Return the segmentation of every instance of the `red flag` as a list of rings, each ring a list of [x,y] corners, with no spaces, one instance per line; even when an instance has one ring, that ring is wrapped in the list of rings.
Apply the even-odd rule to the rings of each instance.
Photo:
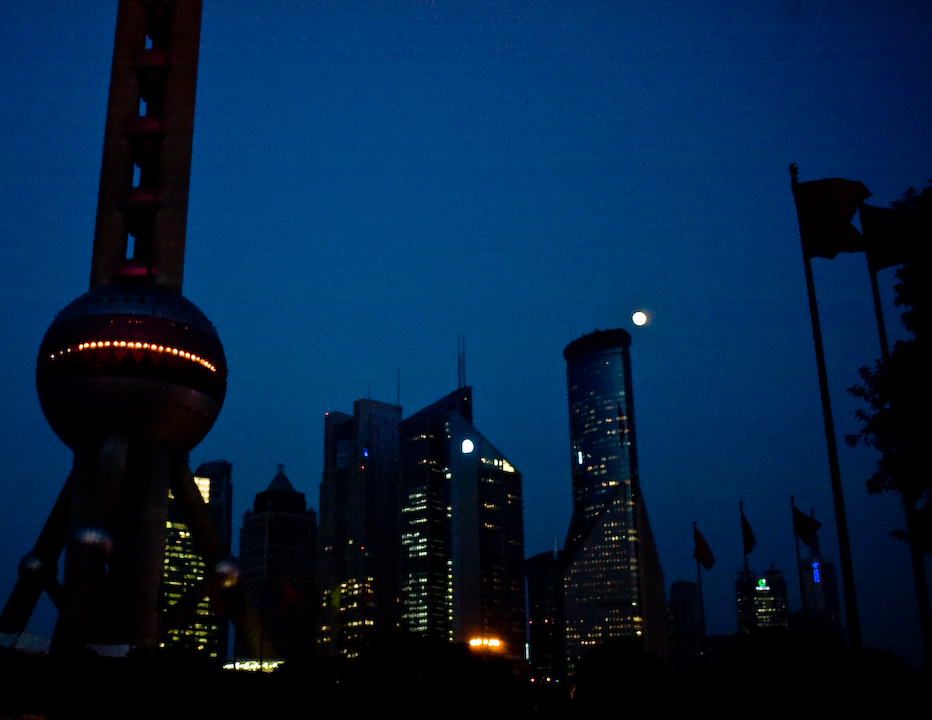
[[[750,553],[756,543],[756,540],[749,524],[745,517],[742,507],[741,512],[742,531],[744,550],[745,553]]]
[[[806,258],[817,257],[832,259],[840,252],[860,252],[866,250],[865,240],[851,222],[861,202],[872,194],[861,182],[835,178],[793,184],[793,191],[796,204],[803,251]]]
[[[698,530],[694,524],[694,540],[695,546],[694,553],[694,557],[706,570],[710,570],[714,564],[715,560],[712,551],[702,535]]]
[[[805,514],[793,505],[792,508],[794,533],[806,546],[811,547],[816,533],[822,524],[810,516]]]
[[[904,264],[911,254],[917,254],[921,235],[918,221],[914,214],[905,209],[893,208],[883,208],[861,204],[860,215],[870,269],[875,272],[891,266]]]

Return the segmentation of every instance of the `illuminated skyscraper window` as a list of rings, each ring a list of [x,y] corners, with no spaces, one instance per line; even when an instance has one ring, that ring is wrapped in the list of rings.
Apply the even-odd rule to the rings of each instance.
[[[417,634],[463,642],[477,641],[474,647],[492,648],[518,663],[523,656],[525,639],[523,515],[521,473],[472,425],[472,389],[466,385],[401,422],[399,442],[400,487],[399,528],[400,628]]]
[[[161,599],[163,611],[187,599],[203,593],[198,591],[205,579],[205,565],[195,547],[191,533],[172,497],[169,500]],[[196,607],[190,620],[181,627],[168,630],[160,645],[164,647],[179,647],[207,654],[220,660],[226,660],[229,634],[229,617],[215,614],[211,597],[206,595],[196,600]],[[200,465],[194,475],[194,480],[206,505],[213,526],[227,555],[231,550],[232,497],[231,464],[221,460]]]
[[[770,569],[759,575],[750,570],[747,575],[743,570],[739,572],[735,585],[738,611],[738,632],[747,632],[754,628],[789,628],[789,622],[786,584],[781,572],[772,563]],[[750,604],[746,603],[749,597]]]
[[[472,424],[472,389],[465,385],[402,421],[400,407],[367,399],[356,401],[352,415],[332,411],[325,417],[325,465],[321,487],[320,583],[321,627],[317,649],[323,654],[353,657],[389,629],[440,640],[473,643],[475,648],[522,662],[525,641],[523,516],[521,474]]]
[[[320,490],[320,534],[318,570],[318,584],[321,597],[321,628],[317,647],[322,654],[355,657],[368,645],[387,632],[395,630],[395,603],[397,595],[397,461],[397,441],[401,410],[399,406],[367,399],[354,401],[353,415],[330,411],[324,418],[324,468]]]

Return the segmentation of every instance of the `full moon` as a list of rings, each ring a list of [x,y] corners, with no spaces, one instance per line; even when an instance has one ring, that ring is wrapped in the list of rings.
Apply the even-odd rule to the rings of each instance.
[[[640,326],[645,325],[648,319],[646,314],[641,311],[636,311],[632,316],[632,320],[635,325]]]

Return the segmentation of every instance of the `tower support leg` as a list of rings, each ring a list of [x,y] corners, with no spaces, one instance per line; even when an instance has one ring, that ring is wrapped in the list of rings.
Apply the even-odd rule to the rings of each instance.
[[[88,644],[107,643],[110,633],[105,621],[109,616],[106,600],[107,565],[113,546],[113,522],[120,488],[124,475],[129,444],[125,436],[114,434],[105,439],[99,448],[83,447],[76,448],[69,495],[68,539],[66,547],[62,605],[53,635],[51,651],[55,653],[68,653],[82,650]]]

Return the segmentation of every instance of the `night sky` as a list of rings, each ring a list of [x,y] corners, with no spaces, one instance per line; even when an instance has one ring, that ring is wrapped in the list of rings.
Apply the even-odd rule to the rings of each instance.
[[[289,478],[317,509],[326,410],[350,412],[357,397],[397,401],[409,415],[457,387],[457,337],[465,334],[467,382],[474,387],[475,425],[524,475],[526,555],[561,547],[572,511],[564,346],[595,328],[625,327],[630,333],[641,483],[667,581],[695,580],[691,522],[697,520],[718,561],[703,579],[710,633],[735,632],[734,578],[742,563],[739,499],[758,539],[750,566],[785,570],[792,609],[800,608],[789,498],[821,520],[823,554],[839,564],[829,474],[801,251],[787,165],[798,162],[801,180],[838,176],[863,181],[881,206],[932,178],[932,5],[925,0],[831,0],[634,2],[503,0],[489,2],[205,0],[202,30],[184,291],[217,325],[230,367],[227,401],[213,432],[191,453],[191,465],[222,458],[233,463],[237,535],[241,514],[284,462]],[[0,313],[0,469],[0,603],[10,594],[19,558],[30,549],[70,469],[71,454],[46,425],[33,387],[37,347],[56,312],[87,290],[117,2],[0,0]],[[903,522],[898,496],[870,497],[863,486],[877,458],[871,449],[846,449],[842,436],[858,428],[846,390],[879,354],[865,257],[812,261],[822,322],[865,643],[921,662],[916,603],[906,547],[887,534]],[[890,339],[904,336],[892,299],[893,269],[880,275]],[[52,606],[44,599],[29,632],[50,637]],[[653,319],[639,329],[629,319],[640,308]]]

